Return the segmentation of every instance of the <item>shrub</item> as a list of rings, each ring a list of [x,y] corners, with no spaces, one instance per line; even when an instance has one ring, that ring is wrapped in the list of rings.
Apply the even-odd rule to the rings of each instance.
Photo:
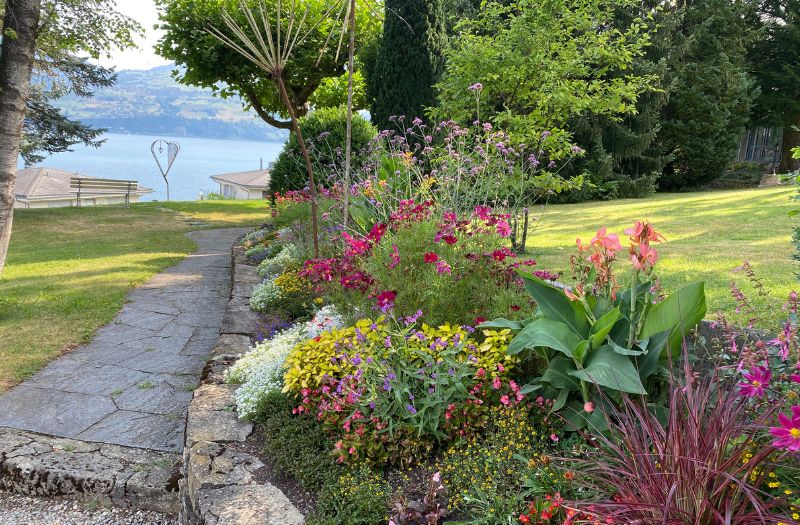
[[[263,430],[265,451],[273,460],[278,471],[292,476],[308,490],[318,491],[335,481],[339,468],[334,464],[329,452],[331,444],[318,422],[312,416],[305,414],[296,415],[292,414],[293,401],[285,395],[277,391],[272,391],[263,398],[259,404],[257,421]]]
[[[300,255],[298,250],[294,244],[277,244],[281,249],[260,263],[257,269],[257,273],[262,277],[269,277],[278,275],[285,271],[290,264],[297,263],[300,259]]]
[[[309,517],[308,525],[382,525],[386,523],[389,517],[389,502],[391,495],[391,489],[389,485],[382,477],[365,466],[360,466],[340,476],[334,481],[325,485],[319,497],[315,514]]]
[[[545,453],[550,450],[551,436],[555,429],[555,418],[548,418],[548,406],[520,404],[512,406],[494,406],[488,409],[488,423],[485,433],[456,443],[445,452],[437,465],[449,496],[448,506],[471,518],[464,523],[477,524],[501,524],[514,523],[526,507],[526,500],[532,492],[525,486],[528,477],[547,478],[534,492],[541,494],[554,493],[563,488],[563,476],[551,465]]]
[[[300,119],[300,127],[309,148],[312,158],[316,181],[320,186],[328,186],[336,180],[331,175],[343,167],[346,135],[346,113],[344,108],[321,108],[313,111],[306,116]],[[270,190],[274,193],[283,193],[293,190],[301,190],[307,186],[307,174],[303,158],[295,135],[292,134],[271,170]],[[367,121],[357,113],[353,115],[352,132],[353,170],[358,169],[365,158],[357,153],[366,148],[376,135],[376,129]]]
[[[282,298],[282,291],[273,280],[268,280],[255,286],[252,293],[249,303],[251,308],[255,311],[265,313],[276,306]]]
[[[356,371],[351,359],[357,356],[361,359],[386,357],[398,344],[413,350],[422,350],[434,356],[438,356],[442,344],[457,344],[461,350],[459,356],[462,361],[472,356],[475,369],[483,368],[492,374],[500,363],[506,370],[510,370],[518,360],[505,354],[504,349],[511,331],[503,330],[497,331],[489,330],[485,332],[486,339],[482,344],[468,337],[472,328],[444,325],[435,328],[423,323],[420,329],[406,335],[394,338],[387,319],[382,317],[374,321],[364,318],[351,327],[331,330],[297,345],[287,358],[286,389],[298,393],[304,389],[318,389],[326,379],[340,379]]]
[[[325,331],[341,326],[341,319],[332,307],[324,307],[318,311],[312,319],[306,323],[299,323],[272,336],[268,339],[259,343],[229,368],[225,375],[226,382],[243,385],[236,390],[237,412],[241,418],[252,419],[258,416],[258,411],[263,404],[264,400],[271,392],[282,389],[286,358],[294,346],[309,337],[316,337]]]

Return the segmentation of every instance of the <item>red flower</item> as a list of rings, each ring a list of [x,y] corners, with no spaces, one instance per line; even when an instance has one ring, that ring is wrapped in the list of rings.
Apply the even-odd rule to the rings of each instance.
[[[376,304],[383,312],[393,307],[397,294],[395,291],[382,291],[376,298]]]
[[[476,326],[481,324],[487,321],[487,319],[483,317],[479,316],[474,319],[473,324]]]
[[[520,514],[519,519],[520,522],[524,524],[529,524],[530,522],[530,517],[524,514]]]
[[[438,260],[438,256],[436,253],[432,252],[428,252],[424,254],[424,262],[427,263],[434,263]]]
[[[511,305],[510,309],[513,311],[518,311],[522,308],[518,305]]]
[[[443,236],[442,240],[449,245],[455,244],[458,240],[454,235],[450,234]]]
[[[381,239],[388,229],[387,225],[382,223],[378,223],[373,226],[367,236],[368,239],[374,244],[379,243]]]

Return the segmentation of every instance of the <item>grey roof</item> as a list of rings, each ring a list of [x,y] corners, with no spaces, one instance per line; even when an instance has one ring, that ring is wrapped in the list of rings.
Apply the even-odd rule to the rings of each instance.
[[[222,174],[211,176],[212,180],[219,182],[228,183],[250,188],[260,188],[267,189],[270,181],[270,172],[267,168],[259,170]]]
[[[15,197],[20,200],[71,197],[75,194],[70,191],[70,178],[82,176],[78,173],[43,167],[34,167],[16,171]],[[118,191],[111,191],[94,190],[83,193],[87,196],[94,194],[122,194]],[[150,193],[154,190],[139,185],[135,194]]]

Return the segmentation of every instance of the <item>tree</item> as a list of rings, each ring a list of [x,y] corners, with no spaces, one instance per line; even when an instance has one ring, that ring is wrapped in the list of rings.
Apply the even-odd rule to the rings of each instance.
[[[55,104],[57,99],[69,93],[88,98],[92,96],[95,89],[112,85],[116,78],[114,70],[91,63],[88,58],[96,59],[107,55],[112,48],[134,47],[133,37],[143,29],[137,22],[117,12],[113,4],[103,0],[44,0],[42,4],[32,84],[28,99],[20,153],[27,164],[40,162],[46,154],[68,151],[71,146],[77,143],[98,147],[103,141],[98,139],[105,130],[92,128],[78,121],[67,118]]]
[[[750,47],[749,59],[751,71],[760,89],[759,96],[755,99],[752,117],[753,124],[782,127],[783,131],[780,171],[785,172],[800,169],[800,159],[793,158],[792,149],[800,145],[800,131],[794,128],[800,126],[800,0],[754,0],[754,27],[758,37],[754,45]]]
[[[325,0],[308,0],[301,3],[308,19],[317,22],[307,37],[299,42],[284,69],[283,79],[291,107],[284,106],[277,84],[256,65],[207,32],[207,27],[218,26],[224,12],[230,13],[249,38],[256,38],[239,8],[238,0],[156,0],[161,10],[160,17],[165,35],[157,45],[157,53],[185,67],[184,73],[174,72],[175,77],[180,83],[213,89],[223,97],[240,96],[247,109],[253,109],[267,124],[282,129],[291,129],[290,111],[300,118],[309,111],[309,102],[317,89],[328,79],[337,79],[345,73],[346,54],[337,52],[319,53],[325,47],[336,47],[342,34],[338,10],[333,10]],[[359,13],[356,41],[360,44],[376,37],[380,24],[370,12]],[[271,0],[265,5],[269,12],[275,13],[279,0]],[[339,105],[326,98],[324,105]],[[257,6],[256,0],[248,0],[248,6]]]
[[[426,108],[435,106],[437,101],[434,85],[438,82],[444,67],[443,53],[446,46],[445,20],[442,0],[387,0],[385,4],[385,15],[383,36],[374,67],[370,70],[372,74],[367,77],[369,92],[374,98],[371,113],[373,123],[380,129],[390,128],[390,116],[424,117]]]
[[[636,111],[617,118],[600,115],[590,115],[578,118],[567,124],[576,142],[586,149],[586,155],[576,160],[563,171],[565,175],[584,173],[588,182],[582,189],[570,192],[560,199],[573,201],[597,198],[639,198],[654,193],[656,182],[669,158],[660,143],[656,140],[661,127],[661,112],[668,100],[668,94],[664,88],[667,68],[667,60],[672,48],[671,42],[673,17],[668,13],[655,9],[658,2],[652,0],[648,2],[617,7],[613,25],[622,31],[643,18],[647,12],[652,12],[654,16],[644,18],[652,38],[642,56],[633,61],[631,70],[616,73],[653,76],[658,79],[651,90],[641,93],[636,102]]]
[[[662,127],[658,139],[675,159],[667,165],[659,182],[660,188],[670,190],[702,185],[719,177],[736,152],[738,141],[748,119],[751,102],[755,94],[755,86],[747,72],[746,49],[750,36],[745,23],[742,5],[728,0],[692,0],[677,7],[672,14],[679,18],[673,38],[674,46],[667,71],[669,102],[662,113]]]
[[[0,49],[0,274],[4,266],[12,228],[17,157],[19,153],[26,102],[29,94],[39,22],[41,5],[39,0],[5,0]]]
[[[649,42],[647,27],[641,20],[631,23],[624,31],[614,27],[614,5],[635,6],[632,0],[612,4],[603,0],[517,0],[508,4],[493,1],[485,3],[479,17],[465,22],[452,50],[447,53],[447,69],[439,85],[439,107],[431,113],[438,118],[467,123],[477,120],[489,121],[530,144],[538,143],[543,132],[548,132],[548,144],[561,143],[563,155],[570,151],[570,133],[566,127],[571,120],[586,115],[604,115],[614,118],[635,112],[637,99],[656,79],[649,75],[630,72],[633,61],[642,55]],[[482,88],[478,100],[468,95],[479,82]]]

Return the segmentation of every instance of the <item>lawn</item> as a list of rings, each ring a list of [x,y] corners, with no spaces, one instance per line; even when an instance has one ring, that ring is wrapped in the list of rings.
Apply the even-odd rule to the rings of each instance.
[[[263,223],[267,215],[265,201],[207,201],[201,202],[148,203],[129,207],[100,207],[16,210],[8,260],[0,281],[0,392],[34,373],[50,360],[71,347],[90,340],[96,329],[112,320],[123,304],[127,291],[169,266],[175,264],[194,249],[194,244],[184,235],[194,227],[186,222],[190,219],[200,221],[214,227],[248,226]]]
[[[706,282],[709,318],[721,310],[729,314],[736,308],[728,286],[734,278],[747,293],[751,291],[743,274],[732,271],[744,261],[749,261],[771,292],[774,320],[781,316],[780,307],[789,291],[800,288],[795,274],[800,268],[792,259],[793,248],[791,244],[792,227],[800,221],[789,217],[789,211],[798,206],[789,200],[794,190],[783,188],[672,194],[661,194],[649,199],[548,206],[537,213],[540,219],[536,230],[529,236],[528,250],[537,260],[541,269],[565,271],[569,269],[569,257],[574,252],[576,236],[587,243],[599,227],[606,226],[612,232],[620,233],[636,220],[649,220],[669,241],[659,248],[661,255],[658,271],[666,288],[673,290],[688,282],[702,280]],[[744,315],[733,315],[739,321],[745,320]]]

